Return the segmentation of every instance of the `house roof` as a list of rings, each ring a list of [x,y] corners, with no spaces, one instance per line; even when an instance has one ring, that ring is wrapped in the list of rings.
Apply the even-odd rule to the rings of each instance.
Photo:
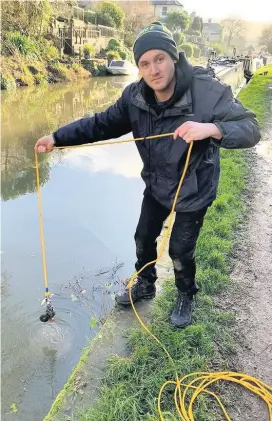
[[[203,26],[203,31],[207,32],[216,33],[221,33],[222,28],[220,24],[216,23],[204,23]]]
[[[174,5],[183,7],[183,3],[182,5],[181,1],[177,0],[152,0],[152,5],[156,5],[169,6],[174,6]]]

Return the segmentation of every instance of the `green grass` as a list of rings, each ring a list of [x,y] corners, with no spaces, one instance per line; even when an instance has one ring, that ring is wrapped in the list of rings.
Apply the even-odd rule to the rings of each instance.
[[[208,213],[197,245],[197,260],[198,266],[197,279],[202,288],[202,292],[198,296],[198,304],[193,317],[193,325],[181,331],[173,329],[169,323],[169,319],[176,293],[173,279],[167,280],[164,285],[165,291],[155,299],[155,315],[149,326],[151,330],[162,342],[173,357],[179,377],[195,371],[212,371],[213,362],[217,362],[214,370],[222,369],[226,369],[226,363],[217,348],[218,342],[225,353],[233,352],[232,330],[234,326],[234,320],[232,315],[220,311],[215,307],[211,295],[216,294],[229,285],[230,261],[234,240],[233,231],[241,223],[245,209],[242,202],[241,194],[244,188],[246,171],[245,160],[241,151],[223,151],[222,158],[222,174],[218,198]],[[151,421],[159,419],[156,406],[157,398],[161,385],[168,379],[174,379],[174,369],[161,348],[140,327],[131,331],[129,338],[129,343],[131,350],[131,356],[125,359],[116,356],[111,358],[108,364],[100,397],[94,407],[80,417],[80,421],[138,421],[142,420]],[[195,418],[199,421],[214,421],[218,420],[215,410],[208,400],[201,397],[195,407]],[[172,395],[165,393],[163,401],[163,406],[166,420],[178,420],[174,407]]]
[[[248,87],[240,93],[239,98],[244,104],[246,106],[254,110],[260,123],[262,124],[266,121],[269,116],[271,112],[269,106],[265,105],[269,105],[267,101],[269,97],[271,91],[268,89],[268,85],[272,86],[272,63],[270,65],[263,67],[257,71]],[[268,71],[268,75],[258,75],[264,71]]]
[[[244,151],[236,151],[222,150],[220,186],[217,199],[208,212],[197,246],[197,280],[201,287],[201,291],[198,295],[198,304],[193,316],[193,325],[181,331],[173,329],[169,323],[169,319],[176,293],[173,278],[165,281],[163,293],[155,299],[155,312],[149,327],[165,346],[173,358],[176,370],[180,376],[197,371],[219,371],[228,369],[228,355],[234,351],[234,336],[235,320],[232,314],[220,311],[214,304],[214,297],[230,285],[230,274],[237,230],[246,216],[246,207],[243,202],[243,196],[247,174],[247,159]],[[142,328],[138,327],[131,330],[128,340],[131,354],[128,358],[113,356],[108,362],[103,383],[99,397],[94,406],[79,417],[78,421],[158,421],[157,398],[161,386],[168,379],[174,379],[175,375],[173,368],[163,351],[154,340],[147,335]],[[261,123],[264,122],[265,108],[268,89],[266,85],[270,82],[271,68],[268,76],[256,76],[247,88],[239,94],[239,99],[256,113]],[[216,405],[201,395],[194,406],[194,417],[199,421],[219,421]],[[170,387],[163,395],[163,407],[165,419],[169,421],[179,420],[174,408],[173,391]]]

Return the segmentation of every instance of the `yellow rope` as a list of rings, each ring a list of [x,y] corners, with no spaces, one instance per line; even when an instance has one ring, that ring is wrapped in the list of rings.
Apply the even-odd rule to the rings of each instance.
[[[148,263],[137,272],[132,275],[128,284],[130,301],[136,317],[143,328],[162,348],[167,356],[172,365],[175,376],[175,380],[169,380],[164,383],[159,392],[158,399],[158,412],[160,417],[160,421],[165,421],[161,407],[162,395],[165,388],[169,385],[175,385],[174,399],[177,412],[182,421],[194,421],[193,408],[194,403],[199,394],[203,392],[213,397],[219,405],[227,421],[231,421],[229,416],[220,399],[215,393],[206,388],[219,381],[226,381],[236,383],[244,387],[262,399],[268,405],[269,420],[272,421],[272,388],[263,382],[251,376],[244,374],[232,372],[220,372],[216,373],[202,372],[197,372],[186,375],[180,379],[173,359],[165,347],[161,342],[148,328],[141,319],[133,303],[131,293],[131,289],[138,275],[147,267],[158,262],[162,256],[172,227],[176,204],[189,164],[193,143],[191,141],[188,151],[184,168],[174,200],[169,219],[168,227],[164,235],[157,259]],[[47,292],[48,290],[48,285],[46,267],[46,259],[43,226],[42,210],[40,189],[39,170],[37,153],[35,151],[35,162],[37,181],[37,187],[39,210],[39,215],[44,276],[44,281]],[[167,134],[156,135],[140,138],[110,142],[99,142],[88,144],[65,147],[68,148],[74,148],[90,146],[109,145],[139,141],[156,138],[164,137],[173,135],[173,133],[165,133]],[[191,399],[188,395],[189,390],[194,390]],[[59,150],[64,147],[58,147]],[[189,383],[186,383],[188,379]]]

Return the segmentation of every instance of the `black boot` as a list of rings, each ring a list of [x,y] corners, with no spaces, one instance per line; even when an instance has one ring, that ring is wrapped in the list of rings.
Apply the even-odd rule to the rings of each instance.
[[[175,308],[171,316],[171,324],[176,327],[182,328],[187,326],[191,324],[192,313],[195,307],[195,298],[193,294],[179,291],[177,299]]]
[[[133,302],[133,303],[143,298],[147,299],[151,299],[155,297],[156,292],[156,288],[154,282],[150,282],[152,281],[146,279],[139,276],[137,279],[136,283],[132,286],[131,290],[131,294]],[[127,286],[125,290],[125,291],[117,293],[115,297],[115,299],[116,303],[125,306],[127,306],[131,304],[129,296],[129,290]]]

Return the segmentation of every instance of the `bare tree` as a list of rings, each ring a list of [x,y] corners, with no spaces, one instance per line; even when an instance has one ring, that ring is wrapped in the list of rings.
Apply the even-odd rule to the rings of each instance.
[[[154,15],[154,7],[152,7],[151,2],[147,1],[138,1],[140,2],[132,1],[124,1],[120,0],[122,1],[118,1],[118,5],[124,10],[125,14],[124,28],[126,32],[134,36],[136,32],[146,24],[150,23]]]
[[[259,43],[260,45],[265,47],[270,54],[272,54],[272,25],[268,26],[270,27],[265,28],[262,32],[262,34],[259,40]]]
[[[241,20],[229,18],[222,21],[221,24],[222,25],[225,37],[228,47],[230,46],[234,38],[235,38],[244,34],[245,28],[245,22]]]

